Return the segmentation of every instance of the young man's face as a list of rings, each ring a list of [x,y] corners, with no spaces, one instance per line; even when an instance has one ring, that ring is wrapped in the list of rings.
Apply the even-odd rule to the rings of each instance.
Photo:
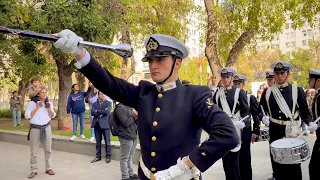
[[[243,89],[244,87],[244,83],[240,82],[242,83],[236,82],[238,83],[234,83],[234,85],[236,88]]]
[[[16,92],[14,92],[13,95],[14,97],[18,97],[18,93]]]
[[[275,79],[273,78],[271,79],[267,79],[268,88],[269,87],[270,87],[275,83]]]
[[[278,84],[282,84],[286,83],[290,75],[291,74],[287,71],[278,71],[274,72],[275,74],[275,82]]]
[[[37,80],[34,80],[32,83],[33,88],[34,87],[38,87],[40,84],[41,83]]]
[[[169,75],[171,71],[173,63],[173,58],[172,56],[169,56],[165,57],[152,57],[148,58],[149,62],[149,68],[151,75],[152,80],[155,82],[163,82]],[[179,68],[181,64],[181,60],[179,59],[177,59],[175,64],[174,69],[179,69]]]
[[[43,100],[47,98],[47,90],[45,89],[41,89],[38,94],[39,99]]]
[[[230,85],[233,79],[233,77],[231,76],[222,76],[221,79],[221,86],[226,87]]]
[[[107,99],[106,98],[105,94],[101,93],[103,92],[100,92],[98,94],[98,98],[101,100]]]
[[[74,85],[73,91],[74,90],[75,91],[79,91],[79,86],[78,85]]]

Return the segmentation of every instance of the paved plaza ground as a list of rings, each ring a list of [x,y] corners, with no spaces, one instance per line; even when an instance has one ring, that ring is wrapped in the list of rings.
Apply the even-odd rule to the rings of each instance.
[[[95,179],[116,180],[121,180],[119,161],[112,161],[109,165],[102,161],[92,164],[90,162],[94,157],[59,151],[53,151],[53,169],[57,174],[54,176],[50,176],[44,173],[44,156],[43,149],[40,149],[38,159],[38,175],[33,179],[38,180],[48,180],[52,179],[67,180],[91,180]],[[29,161],[30,151],[29,146],[4,142],[0,141],[0,180],[15,180],[26,179],[30,172]],[[268,149],[268,142],[259,142],[252,145],[252,155],[253,177],[254,180],[265,180],[271,176],[271,166]],[[221,159],[203,174],[205,180],[225,180]],[[308,169],[309,161],[302,163],[303,175],[303,180],[309,180]],[[310,149],[312,149],[316,137],[314,135],[310,135],[306,138],[309,143]],[[135,167],[137,169],[136,164]]]

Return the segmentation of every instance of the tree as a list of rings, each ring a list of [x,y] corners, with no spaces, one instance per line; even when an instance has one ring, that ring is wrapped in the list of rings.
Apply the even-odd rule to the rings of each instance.
[[[286,21],[287,14],[294,23],[294,29],[303,26],[306,21],[313,25],[315,20],[314,15],[320,12],[320,6],[317,1],[309,0],[304,1],[288,0],[284,1],[270,0],[236,0],[224,1],[204,0],[207,14],[207,27],[206,48],[205,52],[212,70],[214,72],[216,67],[213,65],[222,66],[234,66],[236,63],[242,51],[249,43],[253,42],[258,38],[260,38],[268,40],[273,39],[273,35],[282,31],[282,28]]]
[[[160,0],[121,0],[121,4],[120,7],[122,16],[121,27],[120,31],[121,35],[120,41],[123,43],[133,44],[135,47],[140,48],[142,43],[147,36],[152,34],[159,33],[170,35],[175,37],[183,41],[186,39],[187,33],[187,28],[184,26],[187,22],[187,17],[189,13],[193,10],[193,5],[191,0],[182,0],[178,1],[174,0],[168,0],[164,1]],[[128,59],[123,59],[122,65],[121,78],[127,79],[134,73],[135,67],[135,60],[133,56],[132,58]]]
[[[200,74],[199,65],[199,58],[195,58],[189,59],[191,58],[187,58],[182,61],[182,64],[179,71],[179,77],[181,81],[183,80],[187,80],[191,82],[191,84],[198,85],[200,85],[201,84],[200,75],[201,74],[202,83],[205,87],[209,79],[206,69],[207,69],[208,62],[206,59],[202,59],[202,74],[201,72]]]

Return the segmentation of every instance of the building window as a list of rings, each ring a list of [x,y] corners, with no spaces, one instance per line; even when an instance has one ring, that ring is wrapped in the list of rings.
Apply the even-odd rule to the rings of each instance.
[[[295,41],[291,41],[293,42],[290,42],[290,47],[295,47]]]
[[[286,39],[290,39],[290,33],[286,33]]]
[[[303,46],[306,46],[307,45],[307,41],[305,40],[302,41]]]
[[[307,34],[306,30],[303,30],[302,33],[304,37],[308,35]]]
[[[286,25],[285,29],[289,29],[290,24],[288,23],[286,23]]]
[[[291,47],[290,46],[290,43],[288,42],[285,43],[287,48]]]
[[[313,36],[313,33],[311,29],[309,29],[307,34],[309,35],[307,36]]]
[[[291,38],[295,38],[295,32],[291,32]]]

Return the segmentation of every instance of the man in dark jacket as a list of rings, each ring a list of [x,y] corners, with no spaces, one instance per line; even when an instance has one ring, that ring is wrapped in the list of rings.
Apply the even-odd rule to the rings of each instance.
[[[134,173],[132,163],[132,158],[134,154],[136,148],[137,142],[137,123],[136,125],[137,112],[128,106],[124,105],[120,103],[115,110],[116,116],[120,122],[121,124],[120,128],[119,129],[119,135],[118,135],[120,143],[120,165],[122,176],[122,180],[128,180],[139,179],[139,177]]]
[[[111,158],[111,154],[110,133],[110,129],[108,120],[112,106],[111,102],[106,100],[106,96],[101,92],[99,90],[98,95],[98,99],[92,106],[91,114],[92,114],[93,118],[94,116],[91,128],[95,128],[94,129],[96,140],[96,158],[90,162],[93,163],[101,160],[101,150],[102,134],[104,137],[105,141],[106,159],[106,163],[108,163],[111,161],[110,156]]]

